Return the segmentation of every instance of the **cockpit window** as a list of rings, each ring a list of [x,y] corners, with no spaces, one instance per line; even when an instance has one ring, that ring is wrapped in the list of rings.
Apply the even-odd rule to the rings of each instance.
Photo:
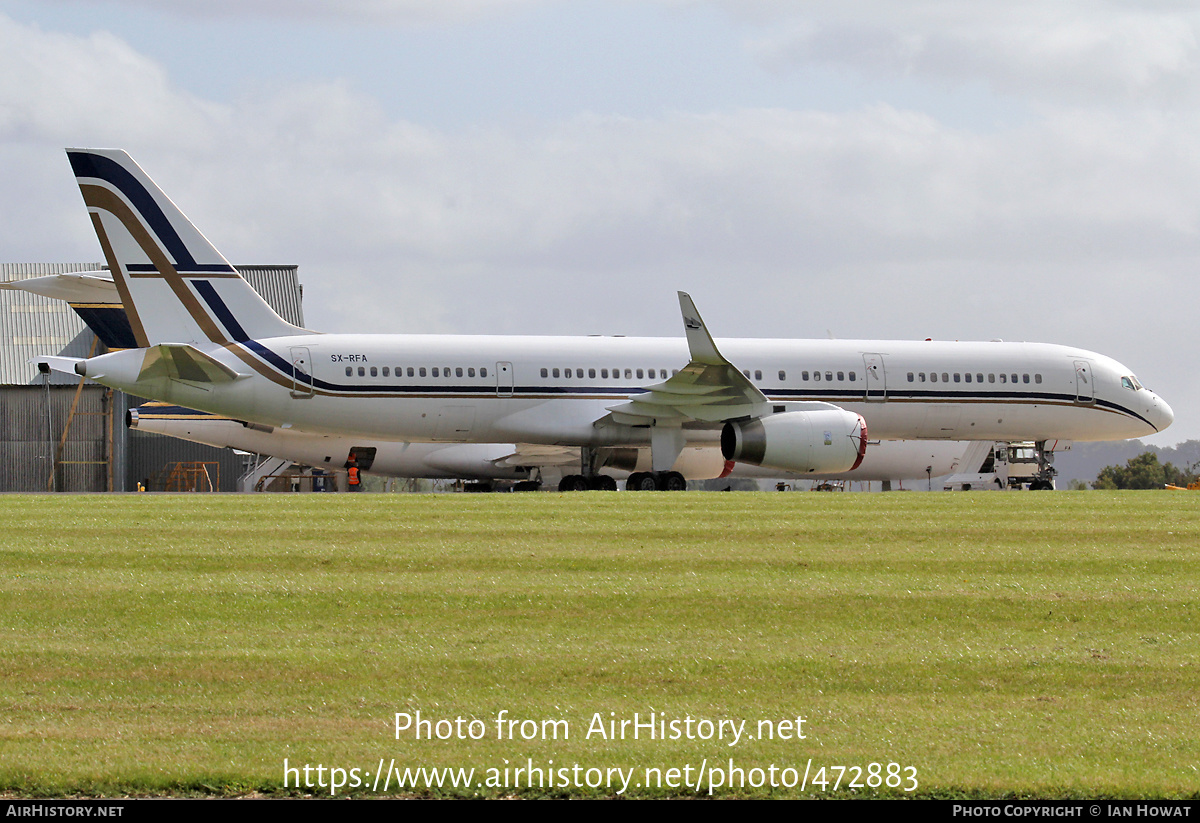
[[[1121,379],[1122,386],[1128,389],[1136,391],[1142,389],[1141,385],[1135,376],[1130,375],[1128,376],[1123,376]]]

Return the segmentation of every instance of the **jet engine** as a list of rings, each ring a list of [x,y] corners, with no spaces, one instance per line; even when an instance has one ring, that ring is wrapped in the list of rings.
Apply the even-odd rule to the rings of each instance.
[[[861,464],[867,447],[867,426],[861,415],[839,408],[785,412],[750,420],[726,422],[722,432],[721,447],[724,459],[799,473],[832,473],[853,470]]]

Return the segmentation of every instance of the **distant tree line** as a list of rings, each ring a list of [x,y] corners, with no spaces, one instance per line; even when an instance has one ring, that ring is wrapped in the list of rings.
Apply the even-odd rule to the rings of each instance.
[[[1154,452],[1158,457],[1159,463],[1165,464],[1169,461],[1177,467],[1200,466],[1200,440],[1191,440],[1168,447],[1148,445],[1136,440],[1100,442],[1075,442],[1071,449],[1056,455],[1055,467],[1058,471],[1058,487],[1066,487],[1071,480],[1082,481],[1079,488],[1090,488],[1102,469],[1109,466],[1123,467],[1130,458],[1136,457],[1145,452]]]
[[[1110,465],[1101,470],[1095,481],[1091,484],[1093,489],[1102,490],[1127,489],[1160,489],[1169,484],[1183,487],[1197,480],[1196,463],[1184,469],[1179,469],[1169,462],[1162,464],[1155,452],[1146,452],[1128,460],[1124,467]]]

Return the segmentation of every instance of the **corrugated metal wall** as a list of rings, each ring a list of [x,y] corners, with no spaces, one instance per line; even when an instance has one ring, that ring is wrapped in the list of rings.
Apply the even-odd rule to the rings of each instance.
[[[0,491],[105,491],[108,486],[108,461],[110,445],[107,433],[109,392],[106,388],[93,384],[85,386],[79,394],[67,439],[60,447],[60,440],[76,395],[76,388],[66,386],[16,386],[0,391]],[[53,487],[50,483],[51,465],[58,459]],[[114,424],[113,441],[119,435]]]
[[[294,325],[303,327],[302,288],[298,278],[298,267],[294,265],[284,266],[238,266],[234,266],[243,277],[283,319]]]

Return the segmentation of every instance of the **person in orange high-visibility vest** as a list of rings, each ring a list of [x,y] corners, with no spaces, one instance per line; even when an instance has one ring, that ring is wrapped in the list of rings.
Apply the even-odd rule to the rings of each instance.
[[[346,464],[348,479],[348,487],[350,492],[357,492],[361,490],[361,475],[355,455],[352,451]]]

